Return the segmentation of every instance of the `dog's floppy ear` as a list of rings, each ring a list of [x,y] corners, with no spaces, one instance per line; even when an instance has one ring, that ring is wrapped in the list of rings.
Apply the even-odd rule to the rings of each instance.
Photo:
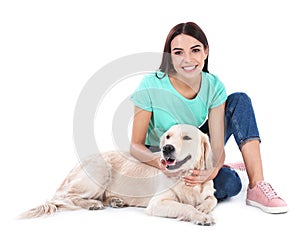
[[[202,170],[206,170],[212,168],[213,166],[212,156],[212,152],[209,140],[207,135],[201,133],[200,150],[201,148],[200,166],[199,168]]]

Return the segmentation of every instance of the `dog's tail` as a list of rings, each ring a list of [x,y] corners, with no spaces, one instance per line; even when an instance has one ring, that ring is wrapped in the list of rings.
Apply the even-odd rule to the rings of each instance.
[[[21,219],[27,219],[40,217],[45,216],[49,216],[54,215],[57,211],[66,210],[74,210],[79,209],[79,207],[74,205],[66,204],[62,202],[48,201],[49,202],[45,202],[44,204],[37,207],[31,209],[20,214],[18,218]]]

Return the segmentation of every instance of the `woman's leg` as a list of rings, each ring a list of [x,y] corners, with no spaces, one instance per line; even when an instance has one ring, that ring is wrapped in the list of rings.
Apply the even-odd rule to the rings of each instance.
[[[256,120],[254,112],[250,98],[244,93],[236,93],[229,95],[226,103],[225,114],[225,141],[226,143],[230,136],[233,135],[241,151],[244,161],[249,180],[249,187],[252,188],[255,186],[258,181],[264,180],[263,173],[261,156],[260,151],[260,141],[259,132],[257,127]]]
[[[259,141],[253,140],[246,143],[241,147],[241,151],[245,165],[249,180],[249,188],[254,188],[257,183],[257,182],[265,180],[264,179],[263,175],[262,162],[260,152],[260,145]]]
[[[242,185],[241,180],[237,172],[231,169],[226,167],[222,167],[218,173],[218,174],[214,179],[214,187],[216,190],[215,194],[214,194],[218,201],[222,201],[236,195],[241,191]]]
[[[284,213],[288,211],[287,204],[277,194],[269,183],[264,182],[261,156],[260,151],[260,139],[255,117],[254,112],[250,98],[244,93],[234,93],[228,97],[225,110],[225,143],[231,135],[233,135],[241,151],[245,165],[249,180],[249,186],[247,192],[247,197],[246,201],[248,205],[255,206],[269,213]]]

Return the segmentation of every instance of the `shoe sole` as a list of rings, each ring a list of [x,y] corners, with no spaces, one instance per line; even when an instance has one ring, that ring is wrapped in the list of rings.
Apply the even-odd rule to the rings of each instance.
[[[288,208],[287,206],[277,207],[270,207],[264,206],[261,204],[254,201],[252,201],[248,199],[246,199],[246,204],[250,206],[253,206],[259,208],[265,212],[273,214],[280,214],[288,212]]]

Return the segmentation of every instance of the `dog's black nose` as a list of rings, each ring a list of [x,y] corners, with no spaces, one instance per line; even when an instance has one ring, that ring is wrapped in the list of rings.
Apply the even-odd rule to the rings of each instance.
[[[162,150],[164,154],[170,154],[175,151],[175,147],[172,145],[168,144],[164,146],[163,146]]]

